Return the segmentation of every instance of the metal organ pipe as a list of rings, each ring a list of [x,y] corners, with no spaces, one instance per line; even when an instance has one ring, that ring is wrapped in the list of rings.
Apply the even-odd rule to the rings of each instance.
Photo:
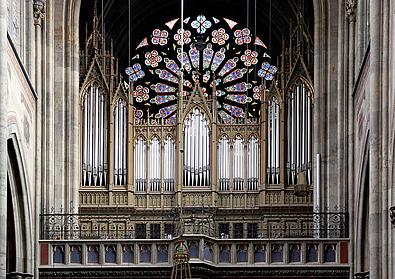
[[[107,132],[107,102],[106,97],[102,89],[95,84],[93,84],[88,90],[84,98],[83,110],[83,160],[82,164],[83,172],[82,184],[86,186],[103,186],[107,184],[107,158],[105,155],[107,152],[107,141],[104,134]]]

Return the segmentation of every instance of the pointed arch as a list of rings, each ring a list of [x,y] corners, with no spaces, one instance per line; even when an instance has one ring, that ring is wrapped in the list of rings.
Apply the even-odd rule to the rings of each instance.
[[[234,140],[233,145],[233,189],[236,191],[240,191],[244,190],[244,176],[245,162],[244,158],[245,154],[244,149],[244,140],[240,134],[237,134]]]
[[[31,200],[29,193],[23,160],[16,135],[13,133],[7,142],[7,197],[8,208],[7,221],[7,273],[23,273],[32,274],[33,268],[33,236],[34,236],[32,219],[33,220]]]

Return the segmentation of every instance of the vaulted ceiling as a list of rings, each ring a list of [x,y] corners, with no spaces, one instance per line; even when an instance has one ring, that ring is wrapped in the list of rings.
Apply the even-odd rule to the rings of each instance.
[[[275,57],[281,52],[281,41],[287,37],[290,27],[296,20],[299,0],[185,0],[185,7],[184,11],[185,17],[203,14],[207,16],[224,17],[237,21],[254,32],[256,27],[256,34],[269,46],[273,64],[277,61]],[[120,61],[121,73],[126,66],[129,55],[129,40],[133,51],[142,39],[150,35],[155,28],[162,27],[164,23],[180,16],[180,0],[98,0],[98,14],[102,15],[101,9],[103,5],[103,13],[106,32],[106,37],[113,40],[115,54]],[[80,42],[84,44],[85,34],[85,25],[92,26],[93,9],[95,0],[83,0],[81,5],[80,22]],[[312,0],[304,0],[304,14],[306,23],[312,30],[313,17]],[[129,39],[129,9],[130,11],[131,35]]]

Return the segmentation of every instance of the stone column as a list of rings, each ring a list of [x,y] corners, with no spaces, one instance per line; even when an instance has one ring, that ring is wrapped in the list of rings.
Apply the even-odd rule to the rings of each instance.
[[[35,242],[37,243],[39,239],[40,225],[40,218],[39,214],[42,213],[42,194],[41,196],[42,188],[42,183],[41,178],[42,172],[42,166],[46,163],[42,161],[42,148],[45,144],[44,139],[42,136],[42,121],[43,109],[42,104],[43,100],[42,79],[43,74],[42,69],[42,31],[43,33],[42,24],[44,23],[45,7],[45,0],[35,0],[33,3],[34,28],[35,34],[34,46],[35,50],[34,73],[35,71],[34,80],[35,88],[38,95],[36,106],[36,138],[37,140],[35,154],[36,158],[35,165],[36,163],[35,172],[36,177],[35,184],[35,215]],[[35,245],[35,266],[39,266],[39,245]],[[38,277],[38,269],[35,267],[35,277]]]
[[[2,224],[0,227],[0,279],[6,279],[6,250],[7,242],[6,238],[7,226],[5,225],[7,221],[7,124],[6,120],[7,110],[7,61],[7,13],[6,0],[0,0],[0,224]]]
[[[383,13],[386,8],[385,3],[388,1],[370,1],[371,42],[370,59],[369,84],[369,158],[370,163],[369,170],[369,225],[369,274],[371,279],[388,278],[383,271],[387,269],[382,257],[386,253],[385,238],[387,237],[388,219],[383,224],[383,198],[385,195],[384,191],[383,178],[386,174],[382,168],[383,158],[383,154],[382,150],[384,149],[382,136],[383,122],[382,114],[383,96],[388,93],[383,90],[383,67],[386,50],[383,43],[384,36],[383,36],[386,23],[383,19]],[[389,208],[384,208],[387,212]]]

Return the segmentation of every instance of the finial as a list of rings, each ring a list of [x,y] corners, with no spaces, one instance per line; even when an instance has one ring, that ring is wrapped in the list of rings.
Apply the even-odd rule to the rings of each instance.
[[[93,25],[94,30],[97,30],[98,28],[98,19],[97,4],[97,2],[99,1],[95,0],[94,5],[94,10]]]

